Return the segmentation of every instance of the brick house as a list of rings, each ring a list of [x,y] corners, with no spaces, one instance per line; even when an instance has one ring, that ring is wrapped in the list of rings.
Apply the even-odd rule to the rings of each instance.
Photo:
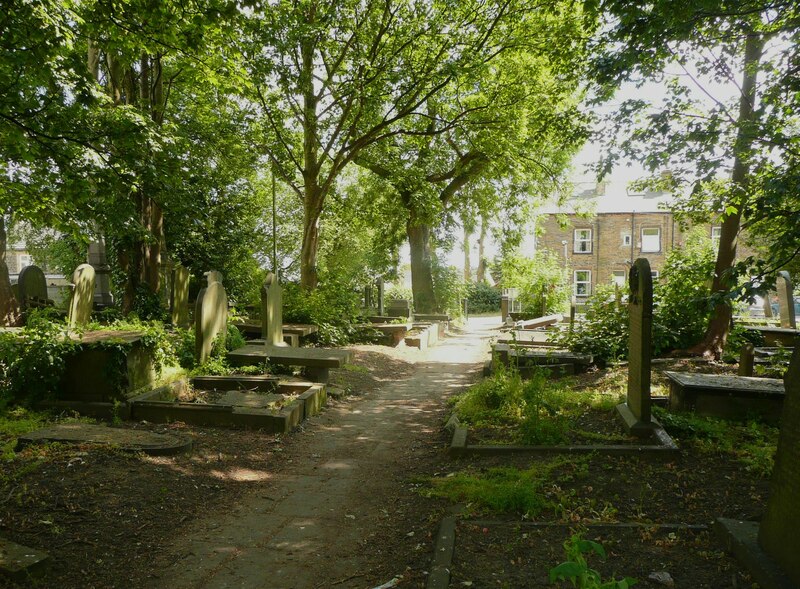
[[[540,209],[536,221],[536,247],[554,252],[564,263],[569,272],[574,294],[579,302],[592,294],[598,284],[609,283],[626,284],[628,270],[635,259],[645,257],[649,260],[655,280],[660,276],[668,251],[683,244],[685,235],[671,212],[662,207],[670,202],[670,195],[662,192],[638,194],[606,194],[605,186],[601,184],[577,195],[561,206],[547,205]],[[718,238],[719,226],[708,225],[709,237]]]

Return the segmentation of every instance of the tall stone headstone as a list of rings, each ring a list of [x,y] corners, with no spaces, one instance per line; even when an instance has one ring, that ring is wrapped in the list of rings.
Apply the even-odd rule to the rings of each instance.
[[[364,287],[364,308],[367,314],[370,313],[373,306],[372,297],[372,289],[373,287],[371,283]]]
[[[501,295],[501,320],[504,324],[509,316],[509,311],[510,299],[508,295]]]
[[[47,284],[45,274],[38,266],[30,265],[22,269],[19,274],[18,281],[18,301],[23,309],[35,307],[41,307],[51,303],[48,301]]]
[[[629,272],[629,325],[627,402],[617,406],[617,410],[624,422],[626,428],[631,434],[644,437],[651,435],[653,428],[650,391],[651,377],[652,315],[653,303],[653,285],[649,261],[645,258],[638,258]]]
[[[100,307],[108,307],[114,305],[113,295],[111,291],[111,269],[107,261],[105,240],[102,237],[89,243],[87,261],[95,269],[95,289],[93,297],[96,305]]]
[[[574,325],[577,312],[577,304],[576,297],[573,295],[570,302],[570,312],[569,319],[570,327],[571,329]]]
[[[208,285],[213,284],[211,283],[216,282],[223,283],[223,276],[221,272],[214,270],[212,270],[205,273],[206,280]]]
[[[788,370],[784,376],[785,396],[782,412],[780,432],[771,483],[771,490],[767,504],[766,512],[759,529],[758,540],[763,550],[777,562],[786,574],[796,585],[800,587],[800,559],[798,555],[798,530],[800,530],[800,501],[798,496],[800,488],[800,346],[796,346]]]
[[[773,318],[773,313],[771,303],[770,293],[768,292],[764,294],[763,301],[763,306],[764,314],[765,318]]]
[[[171,317],[172,324],[177,327],[185,328],[189,326],[189,310],[188,303],[190,274],[188,269],[179,265],[174,268],[172,273],[170,303]]]
[[[755,351],[752,343],[747,343],[742,346],[740,351],[739,364],[737,374],[740,376],[752,377],[754,373],[754,361]]]
[[[68,323],[70,328],[80,327],[89,322],[93,308],[95,289],[95,270],[89,263],[79,265],[72,275],[72,290],[68,310]]]
[[[780,327],[785,328],[796,329],[796,323],[795,310],[793,296],[793,285],[789,273],[785,271],[780,271],[776,281],[776,285],[779,303]]]
[[[384,284],[384,279],[381,277],[379,277],[376,282],[377,286],[377,313],[379,316],[383,316],[385,311]]]
[[[224,347],[225,340],[227,333],[227,294],[221,282],[212,282],[198,294],[195,309],[195,358],[198,364],[205,362],[211,355],[213,345],[216,339],[218,345]]]
[[[282,326],[282,294],[279,282],[277,277],[274,273],[269,272],[261,289],[261,307],[262,337],[267,345],[280,346],[284,345]]]

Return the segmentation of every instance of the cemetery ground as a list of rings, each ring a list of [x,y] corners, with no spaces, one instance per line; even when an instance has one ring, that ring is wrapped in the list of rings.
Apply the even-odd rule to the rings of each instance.
[[[667,459],[600,455],[448,457],[451,434],[443,426],[454,405],[446,401],[479,379],[490,331],[459,333],[428,350],[356,345],[353,364],[332,372],[333,390],[339,392],[324,411],[290,434],[282,436],[244,430],[124,422],[121,427],[187,433],[196,443],[190,454],[154,457],[95,447],[55,444],[28,447],[13,456],[9,449],[16,434],[39,425],[19,415],[3,424],[5,458],[0,486],[0,535],[21,544],[50,552],[53,562],[47,575],[19,586],[60,587],[374,587],[397,578],[397,586],[426,587],[441,521],[456,516],[450,587],[553,587],[547,572],[565,559],[563,543],[576,535],[600,542],[609,555],[605,561],[588,555],[589,565],[607,576],[638,578],[638,587],[667,587],[666,572],[675,587],[751,587],[753,582],[712,536],[711,525],[718,516],[757,521],[763,513],[777,430],[757,423],[735,423],[656,412],[682,450],[678,456]],[[574,411],[605,413],[613,421],[612,405],[624,392],[625,366],[593,371],[561,381],[577,398],[594,400],[570,405]],[[735,366],[694,364],[678,359],[654,366],[654,394],[665,393],[664,369],[735,372]],[[592,419],[581,421],[570,414],[579,429],[605,436],[608,425]]]

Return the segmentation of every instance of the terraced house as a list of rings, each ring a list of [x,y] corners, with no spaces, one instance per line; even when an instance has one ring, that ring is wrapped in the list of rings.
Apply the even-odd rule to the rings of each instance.
[[[665,208],[670,203],[671,194],[662,192],[631,193],[622,188],[611,191],[602,183],[580,192],[560,206],[547,205],[540,210],[536,221],[537,231],[536,248],[547,249],[561,258],[570,275],[574,294],[579,302],[592,294],[600,283],[616,283],[624,287],[631,264],[639,257],[648,257],[655,280],[659,276],[669,251],[682,245],[687,233],[682,231],[673,214]],[[706,229],[711,239],[718,239],[720,226],[709,224]]]

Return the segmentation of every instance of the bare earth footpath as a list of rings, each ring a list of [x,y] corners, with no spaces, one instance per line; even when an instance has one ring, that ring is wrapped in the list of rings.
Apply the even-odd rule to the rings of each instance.
[[[431,536],[438,514],[421,515],[414,507],[413,476],[420,464],[437,460],[436,454],[443,452],[440,437],[446,398],[475,381],[486,355],[489,321],[473,320],[468,333],[451,337],[417,357],[412,375],[390,380],[367,397],[334,404],[287,441],[282,468],[264,474],[264,483],[248,490],[227,509],[206,513],[163,548],[156,562],[163,565],[153,586],[171,589],[237,587],[299,589],[322,587],[370,587],[403,575],[403,586],[424,586],[424,566],[431,556]]]

